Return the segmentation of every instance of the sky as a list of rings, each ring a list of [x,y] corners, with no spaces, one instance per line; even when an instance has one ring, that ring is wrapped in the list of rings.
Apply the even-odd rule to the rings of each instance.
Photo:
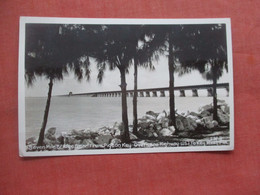
[[[95,62],[91,59],[91,77],[90,81],[86,81],[86,79],[84,79],[80,82],[76,80],[73,73],[66,75],[62,81],[56,81],[53,86],[52,95],[67,95],[70,91],[74,94],[79,93],[98,92],[103,91],[116,91],[120,90],[120,74],[118,68],[112,71],[108,70],[105,71],[104,78],[102,84],[99,84],[97,80],[97,73],[98,73]],[[168,64],[167,57],[161,56],[158,62],[154,62],[155,70],[153,71],[139,67],[138,72],[138,88],[141,89],[148,88],[152,88],[169,87],[169,77]],[[180,77],[178,74],[175,74],[175,86],[197,85],[202,84],[209,84],[213,82],[204,80],[200,73],[196,70],[188,74]],[[26,97],[43,97],[47,96],[48,90],[48,81],[44,78],[37,78],[33,85],[29,87],[25,84],[25,93]],[[133,65],[129,71],[126,77],[127,89],[130,90],[134,88],[134,76]],[[223,75],[217,82],[220,83],[229,82],[229,76],[225,71]]]

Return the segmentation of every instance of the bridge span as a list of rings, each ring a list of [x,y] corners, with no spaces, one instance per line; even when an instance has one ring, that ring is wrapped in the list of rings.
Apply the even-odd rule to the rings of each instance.
[[[212,84],[205,84],[203,85],[198,85],[182,86],[178,86],[174,87],[174,90],[180,92],[180,97],[185,97],[185,91],[187,90],[191,90],[192,92],[192,96],[194,97],[198,97],[198,90],[207,90],[207,92],[208,96],[212,96],[213,92]],[[139,89],[137,90],[139,98],[140,97],[165,97],[165,91],[169,91],[169,87],[165,87],[161,88],[155,88]],[[121,90],[117,90],[119,91],[112,91],[94,92],[88,93],[72,94],[72,92],[69,93],[69,96],[79,96],[98,97],[120,97],[121,95]],[[229,94],[229,83],[221,83],[217,84],[217,89],[226,89],[227,93],[227,97]],[[133,97],[134,91],[135,90],[127,90],[127,96],[129,97]]]

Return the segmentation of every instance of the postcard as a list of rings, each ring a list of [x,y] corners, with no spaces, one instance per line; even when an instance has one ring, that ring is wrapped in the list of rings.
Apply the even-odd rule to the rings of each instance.
[[[234,117],[233,84],[232,48],[231,37],[231,21],[227,18],[201,19],[109,19],[75,18],[21,17],[20,22],[19,47],[19,145],[19,156],[24,157],[76,155],[111,154],[175,152],[218,151],[228,151],[234,149]]]

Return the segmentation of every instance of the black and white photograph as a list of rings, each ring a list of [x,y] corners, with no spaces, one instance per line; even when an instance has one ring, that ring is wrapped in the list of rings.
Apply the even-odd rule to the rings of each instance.
[[[232,47],[231,38],[231,23],[229,18],[201,19],[109,19],[20,17],[19,54],[19,146],[20,156],[50,156],[102,154],[145,153],[170,152],[223,151],[234,150],[234,116]]]

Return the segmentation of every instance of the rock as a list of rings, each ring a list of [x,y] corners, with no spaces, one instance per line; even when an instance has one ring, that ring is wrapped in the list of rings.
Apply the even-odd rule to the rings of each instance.
[[[150,124],[151,123],[145,120],[143,120],[138,122],[138,127],[141,127],[143,129],[149,128]]]
[[[156,117],[148,114],[147,114],[142,118],[151,120],[153,121],[156,121]]]
[[[170,126],[168,129],[172,132],[173,135],[175,132],[175,127],[174,126]]]
[[[26,145],[35,144],[36,142],[36,138],[35,137],[31,137],[27,139],[26,140]]]
[[[174,126],[170,126],[169,128],[163,128],[163,129],[159,131],[159,135],[164,137],[165,136],[172,136],[174,134],[175,130]]]
[[[95,145],[94,142],[90,139],[84,139],[81,144],[84,145],[90,146],[94,146]]]
[[[199,114],[194,112],[190,112],[189,115],[192,116],[199,118],[197,117],[201,116]]]
[[[64,137],[64,144],[73,145],[77,144],[81,144],[82,140],[76,139],[75,137],[77,136],[66,136],[68,137]]]
[[[181,117],[176,117],[176,126],[179,132],[180,131],[184,131],[185,129],[181,119],[179,118]]]
[[[159,132],[160,136],[164,136],[162,137],[166,136],[170,136],[174,133],[172,131],[167,128],[164,128],[160,131]]]
[[[214,126],[215,127],[219,126],[218,125],[218,122],[215,120],[213,120],[212,123]]]
[[[58,144],[59,144],[63,145],[64,143],[64,138],[61,134],[60,136],[58,136],[57,140]]]
[[[50,128],[49,128],[45,134],[55,135],[56,131],[56,128],[54,127]]]
[[[129,134],[130,138],[130,140],[134,140],[138,139],[137,136],[130,132]]]
[[[50,128],[50,130],[49,128],[45,134],[44,139],[44,143],[47,145],[52,145],[57,144],[57,141],[55,136],[56,130],[56,128]]]
[[[169,119],[167,118],[163,118],[159,121],[157,122],[162,125],[162,128],[168,128],[169,124]]]
[[[197,126],[196,120],[191,118],[186,117],[188,118],[186,118],[188,125],[187,129],[188,128],[191,132],[192,131],[196,130]]]
[[[226,104],[222,105],[220,105],[220,108],[224,113],[229,114],[230,114],[230,110],[228,105]]]
[[[221,124],[226,125],[229,123],[229,115],[224,113],[219,109],[218,110],[218,119]]]
[[[188,118],[189,118],[195,121],[199,119],[199,118],[200,117],[196,116],[190,114],[185,117]]]
[[[200,108],[199,109],[200,113],[201,112],[205,111],[212,112],[213,108],[214,107],[210,104],[208,105],[206,105]]]
[[[213,125],[212,121],[207,122],[205,123],[205,127],[208,129],[213,129],[214,127],[214,123]]]
[[[96,143],[100,145],[109,144],[110,142],[113,138],[111,135],[101,135],[97,137],[96,137],[94,141]]]
[[[207,117],[203,117],[201,120],[204,124],[209,123],[211,123],[213,119],[213,116],[205,116]]]
[[[147,113],[145,114],[150,115],[156,118],[157,118],[157,117],[159,114],[152,111],[145,112]]]
[[[211,114],[209,111],[205,110],[201,112],[200,111],[200,115],[202,118],[205,117],[212,115]]]
[[[157,116],[157,121],[159,121],[163,118],[166,118],[167,117],[167,113],[164,111]]]
[[[121,140],[117,138],[115,138],[111,140],[110,145],[113,146],[118,146],[116,145],[121,144]]]

